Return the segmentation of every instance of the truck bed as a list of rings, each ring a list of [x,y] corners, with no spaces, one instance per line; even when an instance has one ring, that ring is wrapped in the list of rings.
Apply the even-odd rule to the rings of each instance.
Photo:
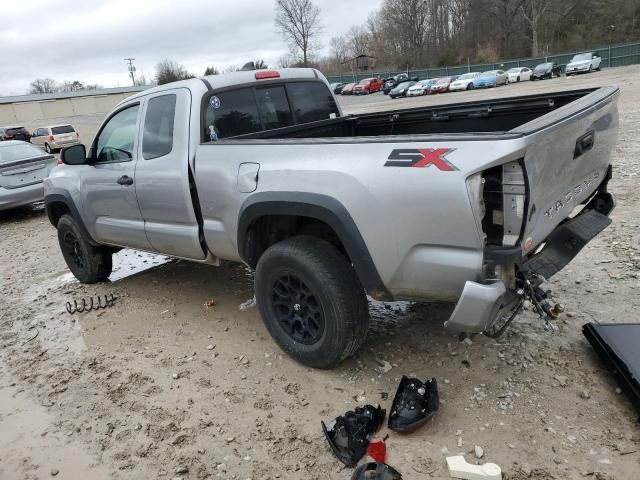
[[[507,132],[532,121],[591,93],[598,89],[584,89],[573,91],[482,101],[423,107],[347,116],[284,128],[262,131],[229,138],[234,140],[253,139],[301,139],[305,138],[377,136],[474,133]]]

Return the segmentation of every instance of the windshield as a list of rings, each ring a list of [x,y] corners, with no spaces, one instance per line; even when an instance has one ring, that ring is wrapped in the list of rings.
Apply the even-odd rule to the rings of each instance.
[[[398,89],[398,90],[410,87],[412,84],[412,82],[402,82],[395,88]]]
[[[445,77],[440,79],[434,84],[438,85],[441,85],[450,83],[450,77]]]
[[[539,71],[543,70],[547,70],[553,67],[551,63],[543,63],[545,64],[541,64],[536,67],[535,70]]]
[[[359,82],[360,85],[366,85],[370,83],[371,81],[371,79],[364,79]]]
[[[592,56],[589,52],[588,54],[578,54],[573,57],[571,61],[571,62],[575,62],[582,61],[591,60]]]
[[[51,130],[53,135],[56,135],[69,133],[73,133],[75,132],[74,128],[70,125],[64,125],[66,126],[62,126],[52,127]]]
[[[458,80],[462,80],[473,79],[477,77],[478,73],[473,72],[471,73],[467,73],[462,75],[458,77]]]
[[[421,87],[426,85],[431,81],[428,79],[424,79],[426,80],[422,80],[414,84],[413,86],[417,87]]]
[[[42,150],[27,143],[19,143],[21,144],[4,145],[0,145],[0,164],[45,156],[45,154]]]
[[[510,69],[505,73],[510,74],[515,73],[519,73],[521,72],[521,68],[514,68]]]
[[[497,71],[486,71],[488,72],[484,72],[481,74],[481,78],[489,78],[494,77],[497,75]]]

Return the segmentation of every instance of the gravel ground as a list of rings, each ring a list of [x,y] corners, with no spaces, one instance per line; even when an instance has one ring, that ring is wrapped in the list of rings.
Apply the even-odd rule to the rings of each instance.
[[[411,435],[391,434],[387,442],[388,462],[402,472],[405,479],[448,478],[443,457],[460,452],[474,462],[474,445],[482,446],[485,460],[499,464],[508,479],[633,479],[640,473],[640,436],[636,413],[581,335],[581,326],[588,321],[637,322],[640,280],[638,161],[640,157],[640,67],[628,67],[573,78],[521,84],[488,90],[393,101],[381,95],[341,99],[345,110],[353,113],[412,105],[460,101],[614,83],[622,87],[620,136],[614,159],[615,171],[611,186],[618,199],[612,225],[547,285],[568,310],[557,320],[558,334],[547,334],[533,314],[526,311],[507,334],[496,341],[478,335],[466,343],[440,327],[454,306],[446,304],[371,303],[372,325],[365,346],[356,356],[332,371],[315,371],[292,362],[271,340],[255,308],[244,308],[253,296],[251,274],[239,264],[214,268],[132,251],[119,252],[111,283],[88,286],[76,283],[67,271],[42,205],[0,214],[0,479],[72,479],[211,478],[232,479],[350,479],[351,472],[334,459],[320,432],[320,420],[327,421],[366,401],[388,408],[402,374],[438,379],[442,404],[434,420]],[[98,312],[67,315],[64,305],[67,300],[107,293],[117,296],[115,306]],[[90,138],[98,121],[79,118],[69,120],[84,127],[83,138]],[[380,374],[378,361],[389,361],[392,370]]]

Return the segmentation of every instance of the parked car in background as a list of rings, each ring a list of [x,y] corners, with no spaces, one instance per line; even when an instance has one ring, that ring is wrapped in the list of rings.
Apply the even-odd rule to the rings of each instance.
[[[407,91],[408,93],[409,88],[416,84],[416,81],[407,81],[401,83],[394,88],[389,92],[389,96],[393,99],[399,97],[403,97],[407,96]]]
[[[341,82],[336,82],[331,84],[330,83],[330,87],[335,94],[340,94],[342,89],[346,84],[347,83]]]
[[[31,138],[31,142],[36,145],[41,146],[47,153],[51,153],[62,148],[80,143],[80,137],[72,125],[64,124],[37,128],[33,133]]]
[[[431,88],[437,79],[425,79],[417,82],[412,86],[408,89],[407,96],[416,96],[425,95],[429,93]]]
[[[388,79],[384,82],[383,91],[384,94],[389,94],[392,89],[393,89],[401,83],[409,81],[409,77],[408,74],[403,73],[392,77]]]
[[[341,90],[341,95],[351,95],[354,93],[354,89],[357,84],[355,83],[347,83]]]
[[[569,63],[567,64],[565,72],[567,76],[577,73],[586,73],[591,72],[594,70],[599,71],[600,69],[602,58],[596,53],[590,52],[575,55]]]
[[[7,126],[5,127],[0,127],[0,141],[15,140],[19,140],[29,142],[31,138],[31,134],[29,132],[25,127],[21,126]]]
[[[433,84],[430,89],[430,93],[444,93],[449,91],[449,85],[459,77],[457,76],[448,76],[446,77],[442,77],[437,80]]]
[[[0,143],[0,211],[44,200],[44,190],[43,181],[56,164],[56,160],[54,156],[46,153],[39,148],[24,141],[8,140]]]
[[[376,78],[369,78],[361,80],[358,84],[355,85],[353,93],[356,95],[361,94],[368,94],[377,92],[381,90],[383,86],[383,80]]]
[[[508,83],[514,83],[522,81],[529,81],[532,73],[532,70],[526,67],[516,67],[506,71]]]
[[[449,88],[450,91],[465,90],[469,90],[474,88],[473,80],[479,77],[482,74],[479,72],[470,72],[465,74],[461,75],[454,81],[450,83]]]
[[[482,88],[495,87],[501,85],[506,85],[507,81],[507,77],[506,73],[502,70],[492,70],[485,72],[481,73],[477,78],[473,79],[474,88]]]
[[[556,76],[561,76],[562,72],[562,66],[554,62],[548,62],[537,65],[531,73],[530,80],[532,81],[540,79],[550,79]]]

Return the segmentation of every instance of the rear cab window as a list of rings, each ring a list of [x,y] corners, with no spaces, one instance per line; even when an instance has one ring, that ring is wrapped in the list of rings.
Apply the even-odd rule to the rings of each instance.
[[[52,134],[53,135],[66,134],[75,132],[74,128],[70,125],[66,125],[62,126],[51,127]]]
[[[322,81],[292,81],[291,82],[245,87],[213,93],[205,100],[202,130],[205,142],[300,124],[335,118],[339,116],[338,107],[330,90]]]
[[[170,153],[173,149],[174,123],[176,107],[176,94],[170,94],[154,97],[149,100],[145,116],[142,147],[142,154],[144,159],[148,160],[164,156]]]

